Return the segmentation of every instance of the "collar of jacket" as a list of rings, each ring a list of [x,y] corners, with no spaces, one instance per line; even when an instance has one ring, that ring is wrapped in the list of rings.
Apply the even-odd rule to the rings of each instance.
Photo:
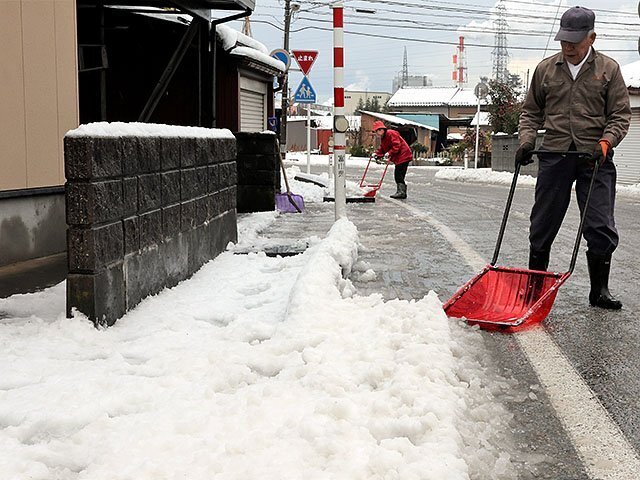
[[[563,53],[559,52],[556,56],[555,63],[556,66],[564,66],[563,70],[570,76],[573,81],[573,78],[570,71],[566,61],[565,61]],[[592,47],[587,60],[586,64],[592,64],[599,55],[597,51]],[[582,69],[578,75],[579,77],[583,70]]]

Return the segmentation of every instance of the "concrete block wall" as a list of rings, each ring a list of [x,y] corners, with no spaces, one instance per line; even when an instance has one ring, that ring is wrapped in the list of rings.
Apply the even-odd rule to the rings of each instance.
[[[75,308],[85,314],[98,325],[111,325],[144,298],[189,277],[205,263],[221,252],[229,241],[237,241],[236,214],[236,141],[230,132],[188,127],[158,126],[148,132],[122,127],[113,132],[81,127],[67,134],[64,140],[65,153],[67,238],[69,273],[67,280],[67,315]]]
[[[497,171],[515,172],[515,153],[519,146],[519,139],[516,133],[511,135],[492,135],[492,155],[491,162],[492,170]],[[534,162],[520,169],[520,174],[536,177],[538,169],[538,158],[534,156]],[[543,138],[543,134],[538,134],[536,141],[536,149],[540,146]]]
[[[235,134],[237,141],[237,166],[238,184],[237,209],[238,213],[243,213],[265,211],[273,211],[275,207],[275,195],[280,192],[280,176],[279,149],[277,138],[273,133],[255,133],[239,132]]]

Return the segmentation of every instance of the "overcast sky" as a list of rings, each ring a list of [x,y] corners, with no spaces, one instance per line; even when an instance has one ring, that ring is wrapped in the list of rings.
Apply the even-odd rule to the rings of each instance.
[[[464,35],[467,44],[466,61],[470,88],[474,87],[482,76],[492,77],[492,53],[495,41],[496,0],[345,0],[345,86],[350,89],[391,92],[393,78],[402,70],[404,47],[407,49],[409,74],[426,74],[432,77],[434,85],[451,86],[452,59],[459,36]],[[520,74],[525,81],[540,60],[555,53],[559,46],[553,39],[559,25],[559,18],[567,8],[576,4],[571,1],[503,0],[508,27],[507,40],[510,72]],[[300,10],[295,14],[291,27],[290,49],[319,50],[319,56],[311,72],[310,79],[320,101],[324,102],[331,97],[333,85],[332,58],[332,15],[328,0],[299,0]],[[596,14],[597,49],[611,56],[623,65],[640,59],[637,48],[640,25],[637,0],[582,0],[580,5],[593,9]],[[257,0],[251,23],[253,37],[272,49],[283,47],[284,0]],[[290,86],[294,91],[303,76],[297,71],[290,74]],[[374,10],[374,13],[359,13],[356,9]],[[232,22],[234,28],[241,29],[241,22]]]

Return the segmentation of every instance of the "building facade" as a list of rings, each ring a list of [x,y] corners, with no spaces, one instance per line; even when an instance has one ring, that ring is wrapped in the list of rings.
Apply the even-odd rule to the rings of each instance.
[[[379,92],[363,91],[347,90],[344,95],[345,103],[345,113],[348,115],[353,115],[360,108],[361,108],[369,103],[376,101],[380,108],[385,106],[391,97],[391,94],[386,92]]]
[[[2,87],[0,95],[0,266],[62,253],[66,250],[63,140],[65,133],[83,123],[99,121],[139,121],[182,125],[221,126],[234,130],[266,130],[266,118],[273,113],[273,77],[283,70],[264,52],[250,53],[252,45],[245,45],[234,33],[235,45],[229,46],[220,36],[208,35],[213,25],[210,10],[222,10],[218,24],[252,14],[255,0],[159,0],[152,3],[157,7],[172,7],[171,11],[159,8],[156,15],[126,11],[137,3],[131,0],[115,0],[105,7],[103,2],[94,0],[4,0],[0,17],[0,76]],[[140,0],[138,4],[148,9],[149,1]],[[177,3],[183,16],[174,14]],[[209,47],[211,38],[216,39],[213,48]]]

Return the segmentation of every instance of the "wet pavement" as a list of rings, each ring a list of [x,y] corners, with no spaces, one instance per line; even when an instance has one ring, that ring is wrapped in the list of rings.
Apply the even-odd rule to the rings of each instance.
[[[561,288],[551,313],[542,325],[604,407],[636,451],[640,450],[640,361],[637,287],[638,283],[640,240],[637,235],[639,199],[618,196],[616,215],[621,241],[612,263],[611,290],[625,305],[621,312],[608,312],[590,307],[587,299],[589,284],[585,255],[586,245],[582,244],[574,274]],[[443,302],[476,273],[432,225],[398,203],[385,198],[396,190],[391,181],[386,181],[374,204],[347,204],[347,216],[358,228],[362,246],[358,257],[377,273],[376,281],[360,282],[356,271],[350,277],[360,294],[380,293],[387,299],[419,299],[433,289]],[[514,336],[497,333],[480,332],[478,336],[488,363],[503,377],[514,380],[517,392],[509,392],[500,399],[514,417],[510,422],[521,479],[590,479],[534,371]],[[434,169],[410,168],[408,176],[409,196],[404,203],[450,228],[488,262],[492,256],[509,186],[436,180]],[[533,197],[534,187],[519,186],[516,192],[498,264],[514,267],[526,267],[528,255],[528,219]],[[308,204],[304,215],[283,215],[263,234],[285,238],[326,234],[334,220],[334,204]],[[552,252],[550,270],[567,271],[579,220],[577,206],[574,199]],[[348,179],[356,181],[358,172],[349,170]],[[536,401],[522,401],[523,397],[532,394]]]
[[[67,260],[66,253],[58,254],[0,267],[0,298],[4,298],[19,293],[32,293],[57,284],[65,280],[67,273]]]

